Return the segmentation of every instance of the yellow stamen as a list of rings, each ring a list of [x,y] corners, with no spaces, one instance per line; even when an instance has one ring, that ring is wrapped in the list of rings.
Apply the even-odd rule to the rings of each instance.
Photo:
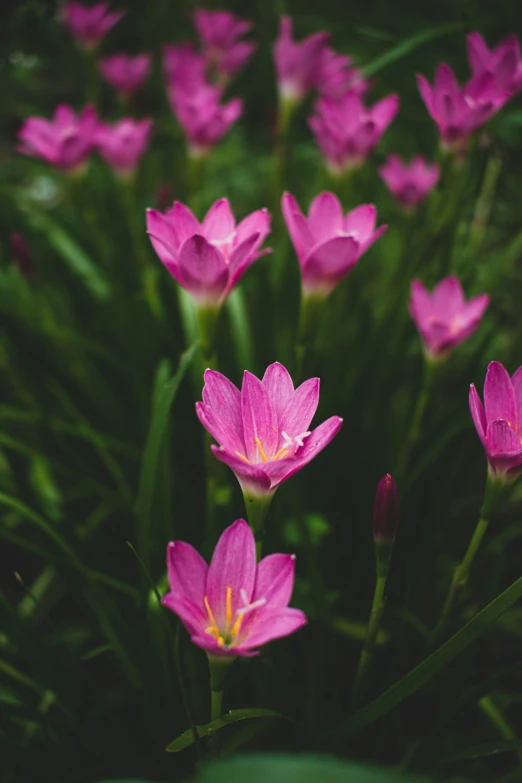
[[[237,617],[237,618],[231,630],[231,634],[232,638],[236,638],[235,637],[239,631],[242,621],[244,615],[242,614]]]
[[[227,628],[229,628],[232,620],[232,588],[227,586],[226,599],[226,618]]]
[[[249,461],[247,457],[237,451],[235,451],[235,453],[236,455],[247,463],[249,464]]]
[[[210,628],[213,630],[207,630],[208,633],[212,633],[218,637],[219,635],[218,627],[211,609],[209,604],[207,596],[204,596],[204,602],[211,624]]]
[[[287,450],[284,445],[275,455],[272,460],[278,460],[276,459],[282,458],[288,455],[288,450]]]
[[[224,640],[224,638],[222,636],[218,635],[217,640],[218,647],[223,647],[225,643]]]
[[[266,462],[268,461],[262,446],[260,439],[256,436],[255,441],[257,445],[261,456],[262,462]]]

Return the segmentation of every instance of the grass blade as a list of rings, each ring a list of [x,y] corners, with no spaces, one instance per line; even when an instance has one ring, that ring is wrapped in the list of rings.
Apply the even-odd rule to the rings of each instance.
[[[423,44],[436,38],[441,37],[449,33],[457,32],[463,29],[465,25],[459,22],[446,24],[423,30],[406,39],[390,49],[365,66],[362,70],[365,77],[373,75],[389,65],[405,56]]]

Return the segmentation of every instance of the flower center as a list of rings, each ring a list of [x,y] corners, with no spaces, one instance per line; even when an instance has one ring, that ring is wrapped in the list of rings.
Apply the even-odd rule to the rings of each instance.
[[[298,447],[304,446],[304,438],[309,436],[311,432],[307,431],[293,437],[289,436],[285,431],[281,432],[284,441],[281,447],[274,456],[268,457],[266,454],[260,439],[256,436],[255,441],[262,462],[265,463],[270,461],[274,461],[289,456],[290,454],[291,447],[294,446],[293,457]],[[249,464],[252,462],[246,456],[235,450],[236,455]]]
[[[262,598],[253,602],[249,602],[247,593],[242,587],[239,592],[243,605],[237,609],[234,617],[232,609],[232,587],[226,587],[226,612],[225,625],[220,627],[218,626],[206,595],[204,601],[210,624],[204,631],[215,638],[219,647],[232,647],[239,632],[245,615],[258,608],[266,603],[266,599]]]

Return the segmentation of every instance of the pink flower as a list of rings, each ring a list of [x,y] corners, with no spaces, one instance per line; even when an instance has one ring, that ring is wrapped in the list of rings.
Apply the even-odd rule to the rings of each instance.
[[[250,21],[240,19],[230,12],[199,9],[194,12],[193,20],[204,49],[207,61],[214,66],[220,75],[225,78],[229,78],[243,68],[247,63],[256,47],[255,43],[238,40],[254,27]]]
[[[321,52],[321,56],[315,84],[321,96],[335,99],[352,90],[361,95],[365,94],[370,86],[370,82],[362,76],[361,71],[353,65],[352,57],[338,54],[332,47],[324,46]]]
[[[282,211],[301,269],[303,292],[305,296],[325,297],[341,282],[363,254],[385,231],[385,225],[375,231],[376,211],[374,205],[361,205],[344,216],[340,202],[333,193],[325,192],[320,194],[312,201],[307,218],[303,215],[295,198],[289,193],[284,193],[282,199]]]
[[[494,361],[489,364],[484,387],[484,407],[473,384],[470,385],[469,401],[470,409],[474,424],[487,456],[491,475],[506,479],[514,479],[522,473],[522,367],[518,369],[511,379],[501,363]]]
[[[80,46],[90,49],[96,46],[112,27],[124,16],[124,12],[109,12],[109,5],[102,2],[89,7],[72,0],[61,8],[61,17],[64,23],[69,29],[75,39]]]
[[[449,149],[462,146],[473,132],[495,114],[505,103],[509,94],[492,73],[486,72],[472,78],[464,87],[460,87],[450,67],[444,62],[437,67],[433,88],[423,75],[417,75],[418,89],[429,113],[438,126],[443,147]]]
[[[233,470],[245,495],[256,497],[272,496],[278,486],[311,461],[333,438],[341,427],[342,419],[336,416],[331,417],[313,430],[309,429],[319,401],[319,377],[304,381],[295,391],[289,372],[277,361],[268,367],[262,380],[245,370],[241,391],[224,376],[218,372],[206,369],[204,376],[203,402],[196,403],[196,412],[202,424],[220,445],[211,445],[214,455]]]
[[[489,50],[483,37],[475,31],[467,36],[468,59],[474,76],[479,76],[486,72],[494,75],[499,83],[506,88],[511,96],[522,90],[522,60],[519,43],[515,35],[510,35],[493,49]]]
[[[206,83],[206,60],[204,56],[195,50],[194,46],[190,43],[176,45],[168,44],[163,47],[163,67],[169,90],[174,88],[188,92]]]
[[[153,124],[151,119],[144,119],[139,121],[128,118],[124,118],[113,125],[100,125],[96,134],[96,143],[101,156],[114,170],[120,177],[128,177],[134,174],[141,158],[147,149]]]
[[[289,635],[307,623],[306,615],[300,610],[288,607],[294,584],[295,555],[271,554],[256,564],[256,549],[254,536],[246,521],[239,519],[226,529],[219,538],[209,566],[191,545],[182,541],[170,542],[167,551],[167,565],[170,590],[162,600],[164,606],[179,616],[195,644],[212,656],[233,658],[237,656],[248,657],[259,654],[257,648],[275,639]]]
[[[100,72],[106,80],[117,92],[126,97],[132,95],[140,87],[147,77],[151,68],[152,60],[151,55],[147,54],[143,54],[133,57],[123,54],[117,54],[100,60],[98,64]]]
[[[485,294],[475,297],[466,303],[460,281],[455,277],[448,277],[441,281],[435,288],[432,294],[427,291],[419,280],[412,281],[409,310],[422,338],[426,352],[433,359],[444,357],[473,333],[477,328],[489,303],[489,296]]]
[[[379,173],[394,197],[402,206],[408,209],[417,207],[426,197],[437,184],[440,172],[438,164],[429,165],[422,156],[418,155],[414,157],[409,165],[403,163],[397,155],[390,155],[384,165],[379,168]]]
[[[320,98],[315,105],[315,114],[308,121],[310,127],[331,171],[338,175],[351,168],[360,166],[377,145],[386,129],[397,113],[399,105],[398,95],[390,95],[370,107],[364,106],[360,97],[353,89],[336,100],[329,98]]]
[[[41,158],[70,174],[76,173],[84,167],[90,155],[95,143],[95,135],[98,124],[98,120],[94,107],[88,106],[77,116],[73,110],[67,105],[61,105],[56,108],[52,121],[39,117],[31,117],[26,120],[18,134],[21,143],[18,150],[24,154]]]
[[[155,210],[147,210],[147,230],[156,253],[176,281],[190,293],[198,306],[218,307],[253,262],[269,250],[259,250],[270,230],[270,217],[266,209],[255,211],[237,225],[227,199],[221,198],[211,207],[201,225],[188,207],[178,202],[164,214]]]
[[[280,98],[292,102],[299,102],[312,87],[316,86],[318,73],[321,66],[324,49],[330,37],[328,33],[324,32],[311,35],[299,43],[295,43],[292,38],[292,20],[288,15],[281,18],[279,37],[274,46],[274,57]]]

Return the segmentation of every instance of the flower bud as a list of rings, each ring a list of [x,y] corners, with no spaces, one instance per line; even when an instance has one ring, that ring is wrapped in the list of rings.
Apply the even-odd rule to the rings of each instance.
[[[397,530],[398,506],[398,496],[396,482],[390,474],[386,474],[380,480],[377,487],[374,504],[373,517],[373,532],[377,564],[377,576],[386,576]]]
[[[23,277],[27,279],[30,279],[34,277],[36,270],[32,252],[26,240],[18,233],[12,233],[10,239],[11,252],[15,263]]]

